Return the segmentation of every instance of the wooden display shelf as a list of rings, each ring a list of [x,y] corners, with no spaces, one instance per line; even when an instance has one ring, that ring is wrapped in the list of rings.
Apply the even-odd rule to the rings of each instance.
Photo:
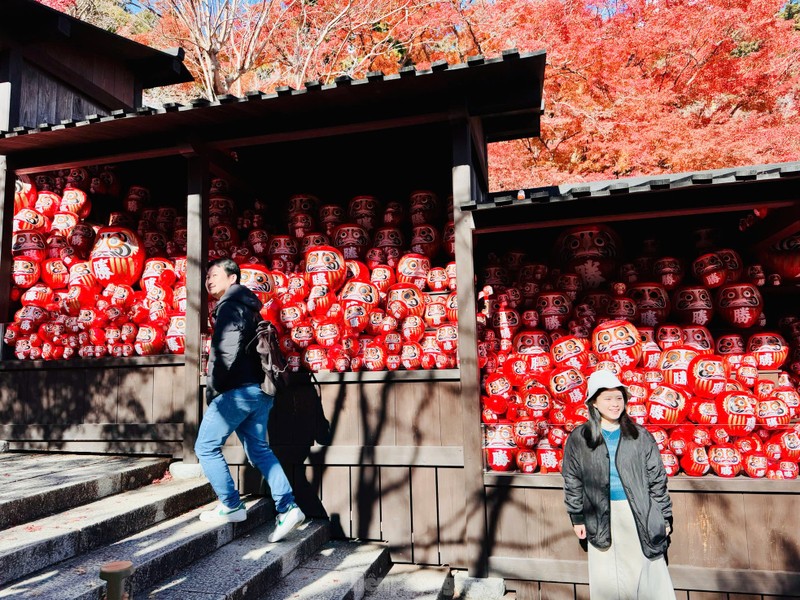
[[[738,492],[742,493],[795,494],[800,493],[800,479],[792,480],[772,480],[764,478],[754,479],[742,474],[732,478],[723,478],[712,474],[708,474],[701,477],[691,477],[684,474],[679,474],[668,478],[668,487],[670,491],[714,492]],[[563,488],[564,479],[560,473],[534,474],[488,472],[484,474],[484,486],[492,487],[555,488]]]

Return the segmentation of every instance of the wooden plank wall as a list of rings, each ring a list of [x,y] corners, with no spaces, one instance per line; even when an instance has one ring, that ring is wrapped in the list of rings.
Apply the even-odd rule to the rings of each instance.
[[[460,385],[458,381],[404,381],[399,377],[394,381],[322,383],[323,410],[332,425],[333,439],[331,445],[306,448],[272,445],[288,471],[299,503],[309,515],[331,518],[339,537],[388,541],[393,561],[400,563],[468,565],[469,557],[465,556],[463,542],[466,530]],[[243,462],[235,450],[237,440],[229,440],[226,455],[230,463]],[[245,485],[248,469],[243,466],[235,470],[241,486]]]
[[[675,587],[682,592],[677,597],[689,600],[737,600],[800,596],[800,514],[797,509],[800,493],[775,493],[672,491],[675,528],[669,553],[669,563]],[[586,556],[574,535],[564,508],[562,488],[504,487],[487,487],[488,552],[492,574],[512,578],[507,587],[517,590],[517,599],[530,598],[588,598]]]
[[[63,119],[79,119],[91,114],[105,115],[109,113],[102,106],[93,103],[86,97],[27,62],[21,73],[21,97],[19,121],[20,126],[35,127],[42,123],[58,124]]]
[[[183,364],[88,367],[65,363],[63,367],[0,370],[0,438],[9,441],[12,449],[176,454],[182,435],[183,411]]]

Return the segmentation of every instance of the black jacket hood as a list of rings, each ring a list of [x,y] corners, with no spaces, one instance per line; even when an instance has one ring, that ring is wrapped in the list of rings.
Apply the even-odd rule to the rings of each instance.
[[[237,302],[256,312],[260,311],[263,305],[255,293],[248,288],[240,284],[232,284],[226,291],[220,299],[215,307],[215,311],[218,310],[219,306],[226,302]]]

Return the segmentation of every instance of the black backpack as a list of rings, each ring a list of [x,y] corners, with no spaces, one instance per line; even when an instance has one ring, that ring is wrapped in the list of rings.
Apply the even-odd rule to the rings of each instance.
[[[275,326],[268,320],[261,320],[256,325],[255,337],[248,345],[248,349],[253,343],[265,375],[261,388],[266,394],[273,396],[289,387],[290,379],[290,370],[286,359],[280,349],[278,338],[278,332]]]

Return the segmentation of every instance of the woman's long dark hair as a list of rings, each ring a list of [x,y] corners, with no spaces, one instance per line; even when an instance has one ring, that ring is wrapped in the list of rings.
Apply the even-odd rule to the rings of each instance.
[[[601,388],[590,398],[586,402],[589,414],[587,425],[583,430],[583,435],[590,449],[594,449],[598,447],[603,440],[601,424],[601,414],[595,406],[595,401],[599,394],[610,389],[617,389],[621,391],[624,399],[624,406],[626,409],[629,398],[628,390],[624,387],[617,388]],[[625,438],[637,439],[639,435],[636,425],[629,417],[626,410],[624,408],[619,419],[621,434]]]

